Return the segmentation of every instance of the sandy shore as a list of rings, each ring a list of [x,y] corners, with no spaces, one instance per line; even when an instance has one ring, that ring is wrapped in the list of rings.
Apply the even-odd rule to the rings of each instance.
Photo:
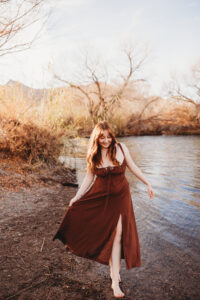
[[[109,276],[109,267],[74,255],[66,251],[59,239],[53,242],[52,238],[64,214],[70,200],[76,192],[76,187],[66,185],[76,182],[75,175],[65,168],[58,168],[50,171],[36,172],[25,171],[20,168],[13,167],[6,161],[1,161],[0,170],[0,178],[1,182],[0,199],[1,218],[0,223],[0,256],[1,262],[0,299],[24,299],[33,300],[91,299],[113,299]],[[146,235],[145,228],[142,235],[140,231],[140,237],[142,261],[142,267],[126,270],[124,260],[122,260],[121,273],[122,282],[121,287],[127,296],[123,299],[143,299],[147,300],[164,299],[193,299],[197,300],[199,295],[200,266],[193,258],[178,248],[161,239],[154,233]]]

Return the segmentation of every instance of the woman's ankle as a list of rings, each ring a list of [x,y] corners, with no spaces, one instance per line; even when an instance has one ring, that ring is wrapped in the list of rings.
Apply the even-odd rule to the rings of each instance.
[[[119,280],[117,279],[112,279],[112,285],[119,285]]]

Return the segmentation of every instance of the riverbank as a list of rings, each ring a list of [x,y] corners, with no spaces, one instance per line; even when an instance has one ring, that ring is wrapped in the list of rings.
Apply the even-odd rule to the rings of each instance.
[[[1,182],[0,199],[0,208],[2,212],[0,223],[1,232],[0,243],[1,269],[0,292],[0,299],[59,300],[70,299],[113,299],[109,276],[109,267],[74,255],[65,251],[64,246],[57,240],[53,242],[52,238],[64,214],[70,200],[76,194],[76,173],[60,165],[49,168],[39,167],[34,170],[25,165],[19,160],[12,161],[6,158],[0,160],[0,178]],[[150,300],[173,299],[198,299],[199,266],[191,256],[174,245],[160,238],[159,232],[150,232],[139,223],[138,225],[141,246],[142,262],[142,267],[126,270],[124,260],[122,260],[121,274],[122,280],[121,286],[126,295],[125,299],[146,299]]]

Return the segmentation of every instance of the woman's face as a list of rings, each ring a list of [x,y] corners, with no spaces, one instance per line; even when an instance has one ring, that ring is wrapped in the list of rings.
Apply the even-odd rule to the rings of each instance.
[[[103,148],[106,148],[107,149],[110,145],[112,141],[112,138],[108,131],[109,130],[103,130],[102,134],[100,136],[98,141],[100,146]]]

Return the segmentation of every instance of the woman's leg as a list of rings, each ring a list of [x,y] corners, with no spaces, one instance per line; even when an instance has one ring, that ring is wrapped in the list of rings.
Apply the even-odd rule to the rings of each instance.
[[[120,216],[117,225],[115,238],[114,239],[112,250],[111,257],[109,262],[111,267],[112,281],[112,286],[114,293],[115,296],[123,296],[124,294],[121,290],[119,286],[119,274],[121,262],[121,244],[122,226],[122,219],[120,214]]]
[[[109,261],[110,269],[110,276],[112,280],[112,258],[111,256]],[[121,282],[121,278],[119,273],[118,277],[118,281]],[[119,266],[119,271],[120,269],[120,264]],[[121,265],[121,260],[120,263]]]

